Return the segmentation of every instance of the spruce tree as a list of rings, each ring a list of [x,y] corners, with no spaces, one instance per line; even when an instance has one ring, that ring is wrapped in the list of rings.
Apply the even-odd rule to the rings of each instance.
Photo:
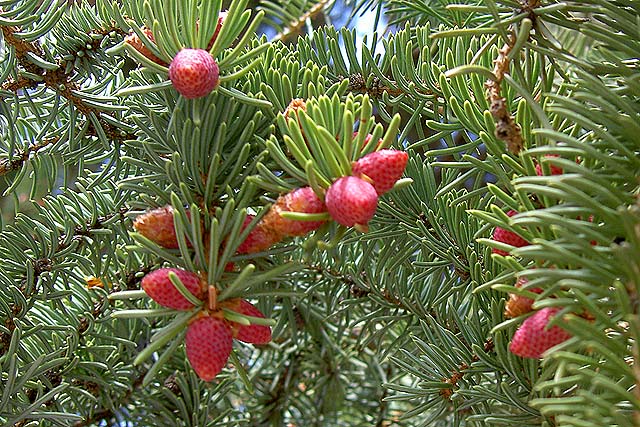
[[[119,0],[0,0],[0,179],[2,188],[0,234],[0,424],[15,427],[54,426],[640,426],[640,29],[640,2],[632,0],[457,0],[349,0],[347,28],[330,26],[334,1]],[[363,12],[375,17],[371,28],[352,29]]]

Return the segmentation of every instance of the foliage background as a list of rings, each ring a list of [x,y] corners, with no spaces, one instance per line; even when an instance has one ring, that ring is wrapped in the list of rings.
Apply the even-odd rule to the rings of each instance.
[[[638,207],[640,89],[638,68],[640,4],[631,0],[601,1],[352,1],[344,5],[298,0],[245,5],[264,12],[269,38],[283,40],[259,52],[260,65],[227,85],[250,97],[219,93],[186,104],[172,90],[141,90],[124,97],[118,91],[165,80],[157,72],[140,70],[119,45],[132,26],[144,24],[144,3],[103,1],[67,8],[66,1],[1,1],[0,24],[3,30],[0,117],[3,190],[0,247],[0,421],[11,426],[167,425],[434,426],[445,425],[640,426],[638,387],[638,287],[640,283],[640,215]],[[157,250],[131,234],[131,219],[149,207],[171,203],[184,207],[205,200],[207,206],[259,209],[301,180],[281,172],[271,142],[283,144],[275,119],[292,97],[315,98],[326,92],[339,97],[368,95],[375,109],[371,115],[388,129],[395,113],[402,117],[396,148],[407,148],[411,157],[406,173],[415,182],[384,197],[368,234],[348,233],[333,249],[309,251],[302,241],[288,241],[257,257],[234,257],[241,266],[251,262],[261,278],[248,291],[265,314],[277,320],[273,343],[263,348],[236,346],[232,365],[212,385],[199,382],[186,362],[179,338],[144,364],[131,363],[170,318],[112,318],[114,312],[152,307],[148,300],[114,301],[107,296],[118,290],[138,290],[140,277],[163,263],[182,265],[198,261],[195,253]],[[562,306],[565,326],[574,336],[543,360],[523,360],[507,352],[508,341],[523,318],[504,319],[504,302],[519,275],[543,290],[534,307]],[[533,244],[510,252],[513,257],[491,256],[491,230],[497,225],[515,230]],[[369,35],[361,43],[352,32],[317,27],[325,23],[352,26]],[[537,176],[535,164],[562,166],[563,175]],[[370,10],[379,21],[369,29],[352,16]],[[198,181],[216,161],[220,163],[211,188]],[[507,101],[499,114],[495,86],[484,87],[490,78]],[[86,277],[98,277],[105,287],[88,287]],[[503,212],[512,208],[522,213],[510,220]],[[221,218],[213,207],[205,218]],[[154,11],[162,9],[161,2],[148,3]],[[254,39],[251,46],[262,46],[266,39]],[[517,123],[524,147],[518,149]],[[185,221],[184,234],[195,232]]]

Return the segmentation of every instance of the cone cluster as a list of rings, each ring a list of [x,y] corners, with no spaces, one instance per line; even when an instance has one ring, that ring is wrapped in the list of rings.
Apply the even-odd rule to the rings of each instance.
[[[354,227],[361,231],[368,231],[368,223],[373,217],[377,208],[379,196],[391,190],[402,175],[408,160],[408,155],[405,151],[387,149],[383,149],[366,155],[352,163],[352,175],[338,178],[333,183],[326,191],[325,201],[329,213],[336,222],[347,227]]]
[[[547,307],[536,311],[521,324],[513,335],[509,348],[512,353],[523,358],[540,358],[545,351],[565,341],[572,336],[558,325],[549,327],[549,322],[561,311],[562,307]],[[534,300],[515,293],[511,293],[505,307],[505,317],[512,318],[524,315],[533,311],[532,307]],[[497,226],[492,233],[493,240],[510,245],[516,248],[527,246],[529,242],[514,232]],[[551,164],[549,171],[551,175],[560,175],[564,173],[563,169]],[[518,288],[524,287],[528,281],[526,277],[520,277],[514,286]],[[507,256],[509,252],[493,247],[492,252],[500,255]],[[545,174],[540,164],[536,164],[536,175],[541,176]],[[510,218],[518,213],[514,210],[509,210],[507,214]],[[530,291],[539,294],[544,290],[540,288],[534,288]],[[553,158],[560,157],[557,155],[547,155],[544,157]]]
[[[241,232],[245,237],[236,248],[235,254],[250,254],[264,251],[286,238],[303,236],[319,228],[331,218],[343,226],[352,227],[365,231],[376,210],[379,196],[391,190],[404,171],[409,156],[403,151],[382,149],[366,155],[352,163],[352,175],[338,177],[323,194],[319,195],[310,187],[297,188],[280,196],[265,215],[256,222],[254,215],[247,214],[243,221]],[[207,280],[196,273],[176,268],[161,268],[147,274],[142,281],[142,288],[148,296],[162,306],[176,310],[191,310],[201,307],[188,324],[185,339],[186,355],[197,375],[206,382],[214,379],[226,364],[232,348],[233,339],[256,344],[265,344],[271,340],[271,328],[260,324],[240,324],[228,318],[237,320],[237,316],[229,313],[234,313],[255,319],[264,318],[263,314],[246,300],[236,299],[217,302],[218,290],[213,286],[207,286]],[[148,239],[168,249],[179,249],[174,220],[174,212],[171,205],[151,210],[137,217],[134,222],[135,230]],[[186,55],[196,55],[185,60],[194,70],[201,66],[195,62],[207,60],[208,51],[192,52],[184,48],[174,59],[169,68],[170,76],[174,76],[174,62]],[[210,89],[193,89],[198,85],[207,84],[201,81],[196,72],[188,78],[199,81],[183,88],[171,77],[175,87],[186,97],[196,97]],[[207,255],[209,239],[205,234],[202,241]],[[303,102],[295,105],[296,110],[305,108]],[[256,223],[247,233],[246,230],[252,223]],[[175,285],[176,280],[185,287]],[[186,242],[192,247],[194,242]]]
[[[162,268],[146,274],[142,280],[142,288],[148,296],[161,306],[177,310],[190,310],[198,307],[181,293],[171,280],[171,274],[175,275],[191,295],[201,301],[201,309],[189,322],[185,337],[185,346],[187,357],[197,375],[205,381],[212,381],[226,364],[232,348],[232,342],[234,338],[244,342],[255,344],[265,344],[271,341],[271,330],[269,326],[254,324],[245,325],[226,319],[222,309],[226,309],[241,315],[257,318],[265,318],[261,311],[244,299],[235,299],[216,303],[217,290],[213,287],[207,287],[205,280],[195,273],[176,268]]]

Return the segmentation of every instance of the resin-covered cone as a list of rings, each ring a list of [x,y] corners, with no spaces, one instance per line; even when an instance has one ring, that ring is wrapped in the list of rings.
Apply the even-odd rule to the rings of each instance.
[[[130,45],[141,54],[150,60],[160,65],[165,66],[169,66],[166,62],[154,55],[148,47],[144,45],[144,44],[138,35],[133,31],[131,31],[124,41],[125,43]],[[155,39],[151,30],[147,27],[144,27],[141,29],[144,34],[151,42],[155,42]]]
[[[359,178],[352,176],[345,176],[335,181],[328,189],[325,196],[325,202],[328,211],[332,218],[340,224],[348,227],[355,226],[364,231],[366,231],[368,223],[374,215],[377,207],[378,196],[374,187],[369,183]]]
[[[353,175],[365,179],[369,178],[378,195],[382,195],[392,189],[394,185],[402,175],[405,169],[408,159],[408,155],[406,152],[397,150],[383,149],[366,155],[353,163],[352,168]]]
[[[282,113],[285,118],[291,118],[288,113],[292,112],[298,123],[300,125],[299,111],[306,111],[306,103],[304,99],[299,98],[295,98],[290,101],[290,103]]]
[[[265,250],[282,240],[282,236],[271,229],[265,226],[264,222],[260,221],[249,233],[245,240],[239,245],[236,252],[239,254],[246,254],[260,252]],[[243,231],[255,216],[248,214],[245,219],[242,228]]]
[[[169,77],[174,87],[180,94],[186,98],[191,99],[203,97],[207,95],[217,87],[219,83],[219,70],[218,65],[209,52],[203,49],[182,49],[174,57],[169,67]]]
[[[271,327],[264,325],[250,324],[252,325],[241,325],[237,323],[232,323],[235,331],[234,337],[241,341],[254,344],[266,344],[272,340]],[[246,300],[241,300],[237,308],[233,309],[239,313],[248,316],[261,318],[265,318],[264,314],[258,309]]]
[[[571,337],[568,332],[556,325],[550,328],[547,327],[550,319],[558,313],[561,309],[554,307],[548,307],[540,310],[524,321],[516,331],[513,337],[509,348],[512,353],[523,358],[540,358],[546,350],[565,341]]]
[[[373,136],[372,134],[367,134],[362,144],[360,151],[362,152],[367,145],[368,145],[371,140]],[[383,139],[379,138],[374,150],[375,151],[379,150],[383,143]],[[357,137],[358,133],[357,131],[353,133],[353,137],[354,139]]]
[[[195,306],[181,294],[173,284],[169,278],[169,273],[174,272],[188,291],[198,298],[202,298],[202,287],[200,277],[195,273],[180,269],[174,268],[161,268],[145,275],[141,282],[142,288],[149,297],[162,306],[178,310],[188,310]]]
[[[169,205],[163,207],[157,208],[144,213],[136,217],[133,224],[134,229],[139,233],[145,237],[163,247],[170,249],[175,249],[179,248],[174,223],[174,209]],[[192,247],[191,242],[187,241],[187,246]]]
[[[558,166],[551,164],[550,163],[549,168],[550,175],[562,175],[564,172],[562,168]],[[537,176],[542,176],[544,175],[541,164],[537,164],[535,168]],[[556,154],[548,154],[544,156],[547,158],[559,158],[560,156]]]
[[[283,212],[310,213],[314,214],[328,212],[324,203],[315,193],[311,187],[305,187],[296,189],[280,197],[265,216],[263,220],[265,227],[269,228],[279,235],[291,237],[298,236],[302,236],[320,227],[326,221],[307,221],[288,219],[279,215]]]
[[[529,245],[529,242],[513,232],[500,227],[496,227],[493,232],[493,240],[510,245],[516,247],[523,247]],[[509,253],[503,250],[494,248],[492,252],[500,255],[507,256]],[[511,210],[506,213],[510,218],[518,213],[514,210]]]
[[[535,300],[521,295],[510,293],[509,295],[509,299],[506,304],[505,309],[505,316],[509,318],[514,318],[532,311],[532,306]],[[529,281],[524,277],[520,277],[514,286],[517,288],[521,288]],[[541,288],[535,288],[529,291],[539,294],[543,292]]]
[[[197,319],[188,325],[185,337],[185,347],[188,360],[199,378],[205,381],[211,381],[217,376],[226,364],[232,349],[232,333],[231,328],[227,322],[216,317],[203,316]]]

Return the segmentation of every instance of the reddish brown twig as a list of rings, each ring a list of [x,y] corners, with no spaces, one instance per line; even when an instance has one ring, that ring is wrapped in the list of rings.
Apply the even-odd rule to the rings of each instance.
[[[30,61],[27,56],[28,52],[43,57],[42,50],[37,42],[31,42],[18,38],[15,34],[21,30],[17,27],[5,26],[0,26],[6,44],[14,47],[19,65],[25,70],[32,74],[41,76],[42,80],[31,79],[27,77],[20,77],[16,80],[11,80],[2,85],[2,89],[16,92],[22,89],[33,89],[42,83],[65,98],[87,117],[92,113],[96,116],[107,137],[115,141],[134,138],[136,136],[127,133],[123,134],[120,130],[103,119],[99,110],[86,103],[72,92],[80,88],[72,80],[72,76],[65,72],[65,61],[59,61],[60,67],[55,70],[48,70],[40,67]],[[10,161],[5,159],[0,161],[0,176],[20,168],[29,158],[33,154],[44,148],[57,142],[60,137],[53,137],[33,145]],[[99,29],[93,33],[106,35],[113,30],[122,31],[118,29]],[[87,135],[93,135],[97,134],[91,123]],[[91,45],[96,48],[100,45],[100,40],[94,40]]]
[[[459,365],[458,370],[452,372],[450,378],[442,378],[443,383],[451,385],[451,387],[441,389],[439,393],[444,399],[449,400],[454,392],[454,388],[456,387],[459,380],[463,378],[465,370],[469,369],[469,364],[463,362]],[[484,351],[488,353],[494,350],[494,343],[492,339],[488,339],[484,344]],[[474,354],[472,357],[471,364],[480,360],[478,356]]]
[[[496,123],[495,136],[506,143],[510,153],[517,154],[522,150],[524,145],[520,127],[515,121],[507,107],[507,103],[505,98],[501,96],[501,84],[505,75],[509,70],[509,65],[510,61],[508,56],[515,42],[513,35],[504,46],[500,49],[498,57],[494,62],[494,68],[493,72],[496,78],[495,80],[488,80],[485,85],[489,91],[490,111]]]

